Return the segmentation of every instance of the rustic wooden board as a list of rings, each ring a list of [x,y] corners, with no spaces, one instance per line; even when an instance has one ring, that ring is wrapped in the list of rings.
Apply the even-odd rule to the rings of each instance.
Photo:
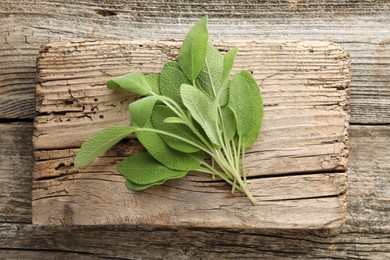
[[[250,69],[261,86],[265,102],[265,118],[261,137],[257,143],[248,153],[248,168],[250,179],[250,187],[259,203],[253,207],[246,198],[240,195],[232,196],[228,191],[229,187],[219,182],[213,182],[201,175],[193,174],[182,180],[171,181],[161,187],[154,187],[143,192],[131,192],[124,187],[123,178],[115,172],[115,163],[125,156],[141,149],[137,144],[126,148],[127,144],[122,143],[84,169],[76,169],[72,163],[77,149],[85,138],[105,125],[128,124],[127,105],[134,97],[123,92],[107,90],[104,85],[107,78],[132,71],[158,72],[165,61],[176,56],[179,43],[162,41],[119,41],[101,42],[80,40],[71,42],[51,43],[41,49],[38,65],[37,112],[33,142],[36,159],[33,176],[33,222],[37,224],[61,225],[128,224],[144,224],[182,226],[269,228],[332,228],[343,224],[345,216],[346,166],[348,153],[347,138],[349,101],[350,61],[348,54],[338,45],[327,42],[260,42],[256,41],[222,42],[217,43],[225,50],[232,46],[240,46],[235,70]]]

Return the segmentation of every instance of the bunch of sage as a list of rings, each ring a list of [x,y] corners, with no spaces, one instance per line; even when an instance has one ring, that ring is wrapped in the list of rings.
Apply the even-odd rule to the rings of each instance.
[[[117,169],[126,179],[126,186],[133,190],[142,190],[155,185],[161,184],[168,180],[186,176],[189,171],[203,172],[221,178],[232,186],[232,193],[236,189],[246,194],[254,204],[255,200],[247,186],[247,176],[245,166],[245,149],[253,145],[259,136],[263,114],[262,98],[257,83],[249,72],[242,71],[230,76],[237,50],[233,48],[224,55],[209,41],[207,26],[207,15],[194,25],[187,35],[179,51],[178,61],[167,61],[160,74],[149,74],[145,75],[136,72],[110,79],[107,83],[108,88],[113,89],[120,88],[143,97],[129,105],[129,110],[132,121],[130,126],[110,126],[94,134],[83,143],[74,160],[76,166],[83,167],[124,138],[134,133],[141,144],[145,147],[146,151],[130,156],[119,163]]]

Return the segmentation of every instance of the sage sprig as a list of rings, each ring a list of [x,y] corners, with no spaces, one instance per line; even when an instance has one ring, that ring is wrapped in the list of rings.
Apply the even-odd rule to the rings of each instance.
[[[237,50],[233,48],[223,56],[209,41],[207,26],[207,15],[194,25],[187,35],[179,51],[178,62],[170,61],[165,64],[160,74],[143,74],[136,72],[110,79],[107,83],[108,88],[113,89],[120,88],[143,97],[129,105],[129,110],[132,121],[130,126],[112,126],[99,131],[84,142],[74,160],[75,166],[82,167],[88,165],[92,160],[106,151],[122,139],[134,133],[147,151],[130,156],[119,163],[117,169],[126,179],[126,187],[133,190],[142,190],[152,186],[161,184],[168,180],[184,177],[190,171],[202,172],[223,179],[232,186],[232,192],[238,190],[246,194],[254,205],[255,200],[248,188],[245,164],[245,149],[253,145],[259,136],[263,114],[262,97],[256,82],[250,73],[243,71],[230,76]]]

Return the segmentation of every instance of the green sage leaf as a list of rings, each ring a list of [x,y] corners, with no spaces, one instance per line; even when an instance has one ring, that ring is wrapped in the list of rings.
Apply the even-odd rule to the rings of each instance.
[[[211,101],[211,99],[204,93],[200,90],[196,88],[191,85],[183,84],[180,89],[181,96],[184,104],[191,113],[192,117],[196,120],[203,129],[208,137],[214,144],[219,146],[219,140],[217,130],[217,111],[216,102]]]
[[[219,92],[217,97],[218,103],[219,101],[219,106],[222,107],[226,105],[228,101],[229,97],[229,87],[230,81],[228,80],[224,82],[222,86],[219,90]]]
[[[148,74],[144,76],[147,82],[152,89],[152,91],[156,94],[160,94],[159,85],[160,78],[160,74]]]
[[[149,96],[140,99],[134,102],[130,103],[128,108],[130,113],[132,122],[136,125],[140,127],[144,127],[149,120],[151,116],[154,107],[157,101],[162,100],[160,99],[165,97],[157,96]]]
[[[135,131],[135,127],[125,126],[112,126],[103,129],[99,131],[87,139],[82,145],[74,160],[74,165],[80,167],[86,166],[88,164],[94,159],[102,154],[113,146],[121,140],[129,135]]]
[[[142,185],[134,183],[129,180],[126,179],[125,184],[127,188],[132,190],[139,191],[146,189],[152,186],[159,185],[163,184],[166,180],[163,180],[158,182]]]
[[[229,86],[229,106],[234,113],[237,126],[237,134],[243,138],[243,147],[250,147],[257,139],[260,131],[263,112],[262,100],[258,85],[249,72],[243,71],[242,72],[235,74]]]
[[[205,16],[197,22],[191,29],[187,34],[181,47],[179,51],[179,65],[181,69],[185,74],[191,81],[197,77],[201,70],[205,62],[206,53],[207,51],[208,39],[207,20],[207,16]]]
[[[231,141],[235,135],[237,127],[235,117],[233,112],[230,108],[229,106],[225,106],[221,108],[222,118],[223,123],[221,123],[221,128],[223,124],[223,132],[228,141]]]
[[[191,83],[184,73],[180,70],[179,65],[175,62],[167,62],[164,66],[161,73],[160,78],[160,91],[162,95],[169,97],[175,101],[175,102],[183,107],[184,106],[180,94],[180,86],[185,83],[190,84]]]
[[[230,94],[229,99],[229,106],[234,113],[237,125],[237,132],[239,136],[243,136],[249,132],[252,127],[255,119],[253,115],[253,105],[252,100],[250,96],[250,88],[243,77],[242,71],[239,73],[235,74],[230,84],[229,93]]]
[[[136,136],[150,154],[158,161],[167,167],[171,169],[176,170],[188,171],[197,169],[200,165],[200,161],[204,160],[204,152],[198,152],[190,154],[181,152],[173,149],[168,146],[167,145],[160,136],[160,135],[154,132],[144,131],[142,129],[136,132]],[[145,126],[145,128],[154,129],[150,120]]]
[[[215,48],[209,41],[207,48],[207,52],[204,65],[202,69],[197,78],[203,90],[211,97],[216,98],[218,94],[221,87],[221,83],[223,67],[223,56],[219,52],[217,48]]]
[[[181,124],[174,123],[174,124],[169,123],[165,123],[165,119],[174,117],[175,113],[169,108],[161,105],[157,105],[153,112],[152,119],[152,123],[155,129],[161,130],[166,132],[171,133],[186,139],[198,145],[202,146],[197,137],[191,130],[188,126]],[[200,149],[194,146],[176,138],[162,134],[159,135],[165,142],[168,146],[176,150],[187,153],[191,153],[199,151]]]
[[[245,148],[251,147],[255,143],[259,136],[262,124],[263,116],[263,102],[261,93],[258,85],[256,81],[250,73],[245,70],[242,75],[246,83],[249,87],[251,100],[253,109],[253,116],[254,120],[251,128],[247,134],[243,136],[242,146]]]
[[[223,64],[222,82],[224,82],[227,80],[234,63],[235,57],[237,53],[238,49],[236,47],[234,48],[233,48],[229,51],[228,51],[224,57]]]
[[[159,184],[163,181],[170,179],[180,178],[185,176],[187,173],[187,171],[179,171],[170,169],[165,166],[157,161],[148,153],[141,153],[128,157],[121,161],[117,166],[118,171],[128,180],[135,184],[141,185],[145,185],[157,183]]]
[[[112,78],[107,82],[107,87],[110,89],[121,88],[127,91],[137,94],[141,96],[146,96],[150,95],[153,91],[152,87],[151,87],[143,74],[137,72],[129,74]]]

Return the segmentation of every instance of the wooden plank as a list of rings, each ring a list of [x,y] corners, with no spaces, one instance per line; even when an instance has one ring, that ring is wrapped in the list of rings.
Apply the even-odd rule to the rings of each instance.
[[[40,251],[61,251],[66,258],[66,252],[71,258],[76,253],[88,253],[95,257],[134,258],[194,259],[201,258],[225,259],[231,257],[264,258],[269,259],[292,258],[336,258],[367,258],[386,259],[390,257],[390,249],[388,204],[390,197],[388,190],[390,183],[390,169],[388,144],[390,140],[390,126],[350,126],[349,180],[348,199],[348,218],[346,223],[340,230],[320,230],[316,231],[294,230],[254,230],[186,228],[139,226],[58,226],[52,227],[23,224],[0,223],[0,248],[12,248],[21,252]],[[4,138],[2,145],[9,147],[8,155],[1,160],[3,165],[17,159],[21,155],[19,147],[13,145],[12,138]],[[18,185],[8,194],[15,200],[30,196],[30,185]],[[7,132],[1,129],[2,136],[12,135],[14,131],[23,134],[24,125]],[[31,222],[31,204],[20,205],[20,211],[29,212],[28,218]],[[16,174],[11,168],[3,168],[1,176]],[[0,178],[1,187],[13,182],[6,178]],[[28,141],[28,135],[23,139]],[[0,212],[5,212],[2,206]],[[269,245],[264,247],[258,245]]]
[[[229,192],[229,186],[222,184],[194,183],[184,180],[169,183],[161,187],[151,188],[141,193],[129,192],[124,185],[122,176],[112,177],[111,172],[98,177],[96,172],[83,174],[77,174],[77,177],[60,178],[35,184],[33,196],[33,218],[34,224],[48,225],[66,225],[143,224],[169,226],[191,226],[237,228],[308,228],[312,229],[337,227],[344,223],[345,213],[345,202],[346,178],[345,174],[317,174],[280,178],[260,179],[249,182],[249,186],[258,202],[255,206],[251,206],[245,197],[233,197]],[[304,192],[297,191],[309,186],[314,186]],[[49,213],[47,205],[51,205]]]
[[[91,254],[76,253],[68,252],[55,251],[55,250],[51,251],[37,250],[20,250],[4,249],[0,249],[0,256],[4,259],[10,260],[11,259],[18,259],[16,260],[25,259],[47,260],[58,259],[65,260],[70,259],[68,260],[77,259],[84,260],[99,259],[103,259],[103,257],[98,257]]]
[[[31,138],[33,131],[32,123],[16,123],[8,124],[0,123],[0,187],[0,222],[31,222],[31,184],[32,180],[31,176],[32,168],[32,151]]]
[[[208,1],[207,5],[199,1],[172,1],[166,2],[150,1],[130,1],[120,0],[112,3],[105,0],[76,2],[72,1],[14,1],[0,2],[0,118],[32,118],[34,114],[34,94],[36,70],[35,66],[36,56],[40,45],[47,42],[79,38],[118,39],[181,39],[190,26],[203,14],[210,14],[210,31],[215,39],[272,40],[321,40],[337,42],[343,45],[351,55],[353,79],[351,97],[352,123],[384,124],[390,123],[390,117],[387,112],[390,107],[389,82],[390,46],[389,41],[390,27],[382,25],[390,23],[388,0],[372,1],[365,0],[351,1],[326,1],[322,0],[304,1],[273,1],[271,5],[268,1]],[[59,8],[65,11],[58,13]]]
[[[244,196],[231,196],[228,186],[200,175],[190,175],[184,180],[171,181],[162,186],[154,187],[143,192],[134,192],[127,190],[123,183],[124,178],[116,172],[115,164],[126,155],[140,150],[139,144],[123,150],[127,144],[122,144],[84,169],[78,169],[73,166],[73,157],[77,149],[88,136],[104,126],[128,123],[127,105],[134,97],[121,91],[109,91],[104,85],[109,77],[135,71],[150,73],[160,71],[165,61],[176,56],[180,43],[163,41],[85,41],[51,43],[42,48],[38,62],[37,114],[33,141],[36,161],[33,176],[33,223],[48,225],[144,224],[178,226],[269,228],[334,228],[344,223],[346,180],[345,170],[347,161],[347,137],[349,100],[350,62],[348,54],[338,45],[327,42],[249,42],[241,41],[218,42],[219,46],[225,50],[233,46],[239,46],[240,52],[236,58],[235,71],[249,68],[261,86],[265,104],[265,115],[261,139],[248,151],[247,160],[248,176],[252,177],[248,185],[259,202],[253,207]]]

